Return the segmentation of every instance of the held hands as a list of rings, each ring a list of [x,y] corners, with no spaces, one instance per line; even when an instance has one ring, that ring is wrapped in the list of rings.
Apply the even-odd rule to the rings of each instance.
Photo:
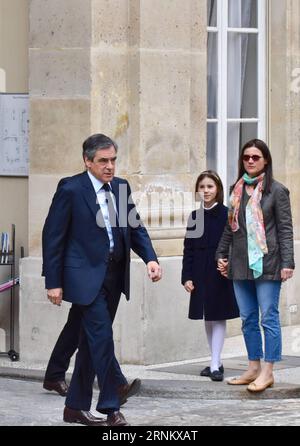
[[[217,268],[224,277],[227,277],[228,275],[228,260],[224,259],[219,259],[218,262],[218,268]],[[287,280],[293,276],[293,271],[292,269],[284,268],[281,271],[281,277],[282,281],[286,281]]]
[[[226,259],[219,259],[218,261],[218,265],[217,270],[220,271],[221,275],[225,277],[229,276],[228,275],[228,260]]]
[[[56,288],[52,289],[48,289],[47,292],[47,296],[50,301],[55,305],[56,305],[60,306],[62,301],[62,296],[63,292],[62,288]]]
[[[281,277],[282,281],[285,281],[289,279],[290,277],[291,279],[293,275],[293,271],[292,269],[284,268],[281,271]]]
[[[152,281],[152,282],[156,282],[160,280],[162,276],[162,270],[160,266],[157,262],[153,261],[151,261],[147,263],[147,270],[149,279],[153,280]]]
[[[194,286],[193,281],[189,280],[185,282],[184,285],[185,290],[190,293],[194,290]]]

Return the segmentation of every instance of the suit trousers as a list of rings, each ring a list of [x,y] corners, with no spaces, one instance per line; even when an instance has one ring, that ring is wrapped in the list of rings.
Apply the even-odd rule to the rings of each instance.
[[[80,305],[74,305],[80,313],[81,321],[81,327],[78,351],[76,357],[74,370],[66,399],[66,406],[76,410],[90,410],[92,398],[94,377],[97,376],[100,393],[96,409],[102,413],[107,413],[113,410],[119,410],[120,404],[118,393],[119,386],[124,383],[124,377],[120,379],[121,370],[114,353],[114,347],[112,325],[112,319],[110,313],[111,308],[114,306],[113,298],[123,273],[122,263],[117,263],[114,261],[110,261],[108,267],[104,283],[100,291],[95,299],[91,304],[86,306]]]
[[[63,329],[60,334],[51,354],[47,367],[45,375],[45,380],[50,381],[61,381],[65,380],[65,375],[70,363],[71,358],[77,349],[79,344],[81,321],[81,312],[78,305],[72,305],[70,309],[67,321]],[[121,290],[114,290],[114,294],[112,294],[106,289],[106,297],[108,304],[108,309],[113,323],[120,299]],[[118,363],[115,367],[119,367],[119,385],[127,384],[127,381],[121,370]]]

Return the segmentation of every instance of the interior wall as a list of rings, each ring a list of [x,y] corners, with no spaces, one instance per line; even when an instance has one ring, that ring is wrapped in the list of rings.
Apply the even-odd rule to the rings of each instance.
[[[0,92],[13,93],[28,93],[28,44],[29,22],[29,0],[0,0]],[[13,222],[16,226],[16,255],[17,275],[18,273],[18,263],[20,255],[20,246],[24,247],[26,256],[28,249],[28,177],[0,177],[0,232],[10,232]],[[0,293],[0,352],[7,351],[9,348],[10,301],[9,292]],[[17,324],[18,316],[18,287],[16,287],[15,323],[15,329],[16,349],[18,349],[18,328]],[[0,283],[6,281],[10,276],[10,268],[6,266],[0,266]]]

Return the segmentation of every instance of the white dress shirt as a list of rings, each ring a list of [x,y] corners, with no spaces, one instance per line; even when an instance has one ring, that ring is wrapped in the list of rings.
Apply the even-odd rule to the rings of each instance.
[[[97,200],[101,210],[108,235],[110,244],[110,252],[113,252],[114,244],[112,230],[110,222],[109,215],[108,205],[106,200],[105,191],[102,187],[104,183],[103,182],[99,180],[88,171],[87,172],[87,173],[91,181],[97,196]],[[113,193],[109,192],[112,198],[112,199],[116,213],[117,212],[115,198]]]

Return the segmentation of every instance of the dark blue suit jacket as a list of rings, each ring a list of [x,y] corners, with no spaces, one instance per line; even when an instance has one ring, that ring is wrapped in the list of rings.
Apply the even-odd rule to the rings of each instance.
[[[45,278],[45,285],[47,289],[56,288],[63,288],[63,299],[76,304],[88,305],[95,299],[101,288],[105,277],[109,255],[109,240],[95,192],[94,188],[86,172],[74,176],[62,179],[59,183],[43,228],[43,270],[42,274]],[[121,229],[123,234],[126,254],[124,262],[120,262],[120,268],[124,269],[123,282],[120,288],[129,301],[130,249],[137,253],[145,263],[152,261],[158,261],[148,234],[141,221],[131,198],[131,191],[128,181],[115,177],[111,183],[112,190],[115,196],[117,206]],[[134,221],[139,220],[139,226],[127,224],[129,215]],[[119,204],[119,191],[121,187],[122,195]]]

